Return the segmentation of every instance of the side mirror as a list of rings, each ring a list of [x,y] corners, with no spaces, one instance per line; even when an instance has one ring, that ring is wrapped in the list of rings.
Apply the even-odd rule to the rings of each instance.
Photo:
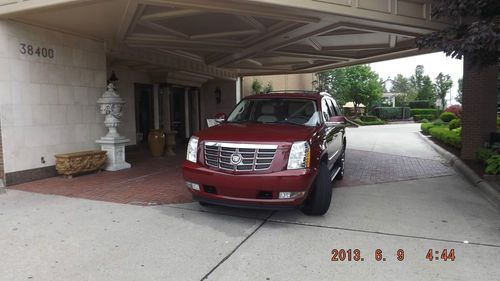
[[[345,117],[343,116],[332,116],[329,121],[326,122],[326,125],[329,126],[334,126],[345,125],[347,123]]]
[[[220,121],[224,121],[228,118],[227,117],[225,113],[218,113],[216,114],[214,119],[216,119]]]

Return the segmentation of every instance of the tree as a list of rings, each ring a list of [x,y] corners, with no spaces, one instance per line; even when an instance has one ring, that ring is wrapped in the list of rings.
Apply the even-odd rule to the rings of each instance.
[[[417,65],[415,69],[415,73],[411,76],[409,81],[411,86],[416,92],[416,98],[419,100],[428,100],[432,102],[436,101],[435,100],[434,91],[434,86],[431,79],[428,75],[424,75],[424,67],[421,65]]]
[[[461,78],[458,79],[458,83],[457,96],[456,95],[455,100],[461,104],[462,104],[463,98],[462,99],[463,87],[463,79]]]
[[[397,74],[392,81],[391,93],[399,93],[396,97],[396,104],[399,106],[404,106],[410,101],[415,99],[416,95],[415,91],[412,87],[408,78],[405,77],[401,74]]]
[[[269,92],[273,91],[273,86],[271,81],[268,81],[268,82],[264,88],[263,87],[263,92],[266,93],[271,93]]]
[[[330,93],[342,104],[353,101],[355,113],[360,104],[363,104],[369,108],[376,102],[382,99],[383,87],[376,72],[372,71],[368,64],[341,68],[324,72],[318,76],[321,76],[325,84],[321,86],[324,89],[330,89]],[[318,84],[318,90],[322,89]]]
[[[261,81],[257,78],[255,78],[252,83],[251,87],[254,94],[258,94],[262,92],[262,88],[263,88]]]
[[[428,48],[443,51],[449,56],[459,59],[466,55],[474,64],[489,65],[496,65],[500,56],[500,16],[500,1],[496,0],[442,0],[434,2],[432,14],[434,19],[445,18],[451,21],[451,26],[439,31],[418,38],[416,42],[419,49]]]
[[[440,99],[441,103],[441,108],[444,110],[446,106],[446,96],[448,92],[451,88],[453,84],[453,82],[451,79],[450,75],[446,74],[445,76],[441,71],[435,79],[435,88],[436,96]]]

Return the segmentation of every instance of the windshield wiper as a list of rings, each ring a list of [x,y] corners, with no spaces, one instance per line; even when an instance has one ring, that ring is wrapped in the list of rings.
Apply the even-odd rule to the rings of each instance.
[[[288,120],[279,120],[281,121],[271,122],[273,123],[288,124],[298,125],[302,126],[305,124],[301,123],[295,122]]]

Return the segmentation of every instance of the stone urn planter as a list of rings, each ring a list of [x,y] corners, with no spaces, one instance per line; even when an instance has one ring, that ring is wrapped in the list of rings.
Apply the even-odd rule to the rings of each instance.
[[[150,151],[153,157],[158,157],[163,155],[165,146],[165,134],[162,130],[156,129],[154,129],[149,132],[148,137],[148,143]]]

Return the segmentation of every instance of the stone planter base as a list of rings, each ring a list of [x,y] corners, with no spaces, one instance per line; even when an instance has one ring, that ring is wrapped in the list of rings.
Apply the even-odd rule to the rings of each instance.
[[[125,138],[113,139],[103,137],[95,142],[101,144],[101,149],[107,153],[108,160],[106,163],[105,170],[110,171],[116,171],[129,168],[132,166],[125,161],[125,145],[131,141]]]

